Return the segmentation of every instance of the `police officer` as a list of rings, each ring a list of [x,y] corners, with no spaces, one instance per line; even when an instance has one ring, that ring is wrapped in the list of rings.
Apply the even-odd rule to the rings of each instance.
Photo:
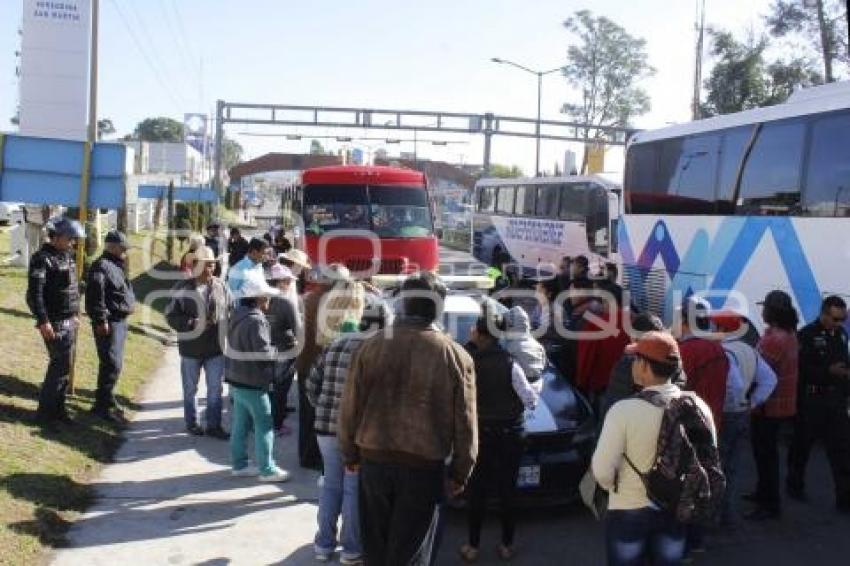
[[[46,345],[49,361],[44,381],[39,394],[38,412],[39,420],[52,428],[58,422],[74,424],[66,409],[66,397],[72,362],[72,357],[77,336],[80,297],[73,251],[77,240],[86,236],[79,222],[64,218],[57,218],[47,221],[47,232],[49,240],[32,257],[29,264],[28,287],[26,297],[27,303],[36,320],[36,325]]]
[[[805,471],[812,444],[817,440],[823,440],[833,474],[838,509],[843,512],[850,512],[850,418],[848,414],[847,396],[850,382],[850,360],[848,356],[848,337],[843,325],[847,317],[847,306],[840,297],[830,296],[823,301],[819,318],[802,329],[798,336],[800,348],[799,363],[799,404],[793,440],[789,454],[789,467],[787,486],[789,495],[798,499],[804,497],[804,485]]]
[[[116,403],[113,392],[123,366],[123,355],[128,329],[127,317],[134,311],[135,297],[125,271],[126,251],[130,247],[125,235],[117,231],[110,231],[105,238],[104,253],[92,264],[88,274],[86,292],[86,310],[92,323],[99,362],[96,397],[92,413],[108,421],[114,421],[124,418]]]

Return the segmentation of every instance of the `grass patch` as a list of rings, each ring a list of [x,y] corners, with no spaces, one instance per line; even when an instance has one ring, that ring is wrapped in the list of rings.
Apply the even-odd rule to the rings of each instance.
[[[87,318],[83,317],[79,335],[77,355],[76,394],[69,399],[69,406],[77,416],[78,426],[53,434],[42,430],[35,422],[38,391],[46,368],[46,352],[25,302],[26,274],[21,268],[0,268],[0,342],[4,350],[0,358],[0,518],[0,564],[34,564],[44,560],[46,550],[63,546],[65,533],[77,514],[83,511],[91,501],[93,492],[88,482],[111,459],[121,442],[121,430],[89,416],[96,384],[97,360],[91,327]],[[145,297],[152,290],[169,287],[172,282],[163,282],[142,274],[133,279],[140,305],[130,319],[131,327],[125,354],[125,365],[116,391],[121,401],[130,406],[140,387],[160,362],[164,347],[162,339],[168,329],[161,313],[162,305],[155,303],[152,308],[144,304]],[[152,261],[162,268],[174,269],[164,262],[164,245],[158,241],[153,246]],[[131,271],[143,265],[140,249],[131,250]],[[0,231],[0,255],[8,249],[7,228]],[[134,236],[135,243],[139,243],[145,236]]]

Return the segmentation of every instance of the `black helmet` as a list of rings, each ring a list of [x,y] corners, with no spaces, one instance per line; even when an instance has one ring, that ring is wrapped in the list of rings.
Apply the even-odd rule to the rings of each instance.
[[[80,239],[85,237],[85,231],[80,222],[64,217],[57,217],[49,220],[46,227],[49,238],[60,236],[76,239]]]

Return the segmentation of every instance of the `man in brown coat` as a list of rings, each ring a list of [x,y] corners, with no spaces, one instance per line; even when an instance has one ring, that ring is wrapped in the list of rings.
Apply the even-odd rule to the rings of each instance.
[[[361,346],[347,379],[340,414],[338,437],[346,466],[351,472],[359,468],[361,527],[366,565],[394,566],[413,563],[430,564],[438,518],[438,508],[446,489],[453,497],[461,492],[470,474],[477,455],[477,425],[474,363],[467,352],[434,324],[446,291],[435,275],[424,273],[408,278],[401,289],[405,315],[386,331],[369,339]],[[445,462],[449,456],[451,460],[447,482]]]

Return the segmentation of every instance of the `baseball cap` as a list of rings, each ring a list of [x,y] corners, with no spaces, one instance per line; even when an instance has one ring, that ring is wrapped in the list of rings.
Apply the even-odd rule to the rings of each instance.
[[[756,304],[767,307],[777,309],[792,309],[793,305],[791,297],[783,291],[779,290],[773,290],[768,293],[763,300],[756,303]]]
[[[656,331],[652,331],[644,334],[634,343],[626,347],[625,352],[628,354],[637,355],[656,362],[670,364],[678,364],[681,359],[678,345],[674,337],[670,333]]]
[[[49,237],[59,236],[80,239],[85,237],[85,231],[81,223],[75,220],[64,217],[49,219],[46,226]]]
[[[105,242],[119,245],[125,249],[129,249],[131,246],[129,241],[125,235],[121,232],[117,230],[111,230],[106,234],[105,238]]]

